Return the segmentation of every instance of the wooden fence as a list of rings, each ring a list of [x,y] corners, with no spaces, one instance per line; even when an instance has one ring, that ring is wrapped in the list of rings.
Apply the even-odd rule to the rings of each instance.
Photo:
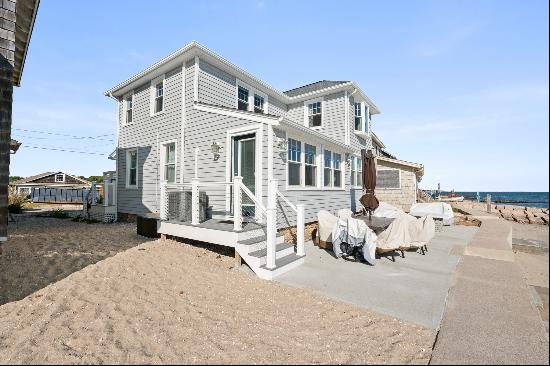
[[[33,202],[56,203],[83,203],[88,194],[89,189],[78,189],[70,188],[66,189],[62,188],[33,188],[31,194],[31,199]]]

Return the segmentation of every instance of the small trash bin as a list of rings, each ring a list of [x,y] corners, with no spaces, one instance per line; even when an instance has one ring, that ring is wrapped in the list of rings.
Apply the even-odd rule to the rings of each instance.
[[[153,214],[148,214],[137,217],[137,234],[143,236],[151,238],[158,238],[159,236],[157,230],[158,215]]]

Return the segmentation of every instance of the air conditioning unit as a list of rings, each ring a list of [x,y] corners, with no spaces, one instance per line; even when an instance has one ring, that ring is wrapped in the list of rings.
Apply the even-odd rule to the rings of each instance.
[[[188,190],[183,191],[173,192],[168,192],[168,220],[172,220],[186,222],[192,222],[192,191]],[[210,218],[207,216],[208,203],[208,197],[205,192],[201,191],[199,194],[199,222],[203,222]]]

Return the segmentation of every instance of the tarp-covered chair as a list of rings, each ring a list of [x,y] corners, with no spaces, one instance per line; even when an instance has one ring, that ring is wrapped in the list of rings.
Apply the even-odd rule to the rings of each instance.
[[[325,210],[318,211],[318,246],[323,249],[332,249],[332,231],[334,227],[338,221],[338,217]]]
[[[338,209],[337,215],[339,219],[348,219],[353,217],[353,212],[349,209],[340,209],[339,211]]]

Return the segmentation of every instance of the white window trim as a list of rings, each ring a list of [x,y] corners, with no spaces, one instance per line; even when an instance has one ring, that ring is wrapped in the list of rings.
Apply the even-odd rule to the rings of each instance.
[[[288,156],[288,148],[285,154],[285,191],[345,191],[347,185],[345,181],[346,173],[345,152],[322,144],[318,142],[313,141],[305,135],[287,133],[286,136],[287,141],[290,138],[300,142],[301,146],[300,177],[300,186],[289,185],[288,172],[288,167],[289,163]],[[332,182],[330,187],[324,187],[324,157],[323,153],[325,149],[330,151],[341,155],[341,162],[340,166],[342,187],[334,187]],[[305,144],[316,146],[316,186],[305,186]],[[331,177],[333,174],[333,169],[331,169]]]
[[[150,116],[152,117],[164,114],[166,107],[165,109],[166,103],[166,91],[165,74],[163,74],[151,81],[150,88]],[[156,85],[160,83],[161,81],[163,85],[163,107],[162,111],[156,112],[155,112],[156,90]]]
[[[63,173],[59,173],[54,175],[54,182],[57,183],[65,183],[66,177],[67,176]],[[61,181],[59,181],[57,180],[57,176],[58,176],[61,175],[63,177]]]
[[[246,83],[238,79],[236,80],[235,95],[235,108],[238,109],[238,92],[239,86],[248,90],[248,112],[254,112],[254,95],[256,94],[264,98],[264,114],[269,114],[269,100],[268,95],[255,88],[252,87]]]
[[[175,168],[175,173],[174,171],[175,177],[174,182],[168,184],[176,184],[178,181],[177,168],[178,170],[178,142],[175,138],[174,140],[170,140],[161,142],[160,147],[161,145],[160,170],[160,181],[164,182],[168,182],[165,178],[165,162],[166,164],[165,157],[165,150],[167,145],[173,143],[175,146],[175,160],[174,164]]]
[[[316,144],[312,143],[302,142],[303,154],[303,163],[302,161],[303,169],[303,187],[308,188],[317,188],[319,179],[318,178],[319,167],[320,165],[318,159],[318,148],[319,148]],[[314,166],[315,168],[315,184],[313,185],[307,185],[305,184],[305,180],[306,166]],[[306,163],[306,153],[305,155],[306,144],[315,148],[315,164],[310,164]]]
[[[131,91],[123,96],[123,109],[122,124],[123,126],[130,125],[134,124],[135,118],[134,119],[135,114],[134,113],[135,109],[134,96],[134,91]],[[127,120],[127,110],[128,112],[127,104],[127,100],[130,99],[131,97],[132,103],[132,122],[128,123]]]
[[[401,190],[402,186],[401,175],[401,171],[400,169],[396,169],[384,168],[382,169],[376,169],[377,173],[380,171],[396,171],[398,172],[399,180],[399,187],[395,188],[378,187],[377,185],[376,189],[385,190]]]
[[[352,169],[352,166],[350,166],[350,187],[353,189],[361,189],[363,188],[363,184],[359,185],[353,185],[352,182],[352,174],[359,173],[360,171],[362,175],[362,160],[360,163],[361,157],[362,156],[355,155],[351,155],[351,156],[353,160],[352,164],[357,164],[355,165],[357,169],[355,170]],[[361,167],[361,170],[359,170],[359,167]]]
[[[365,122],[364,109],[364,102],[360,101],[362,102],[355,101],[354,104],[354,117],[353,122],[354,126],[353,126],[355,131],[364,131]],[[360,106],[361,118],[361,128],[358,130],[355,125],[355,118],[357,118],[358,117],[356,113],[357,111],[357,104],[361,105]]]
[[[331,168],[332,174],[332,178],[331,187],[326,187],[326,189],[339,190],[344,190],[346,185],[345,180],[345,154],[339,151],[336,151],[332,150],[331,153],[332,153],[331,160],[332,167]],[[334,167],[334,154],[336,154],[340,155],[340,168],[339,170],[341,175],[340,178],[340,186],[335,186],[334,183],[334,174],[336,170]]]
[[[126,189],[138,189],[139,183],[139,149],[135,148],[131,148],[133,149],[128,149],[126,152],[126,176],[125,185]],[[135,185],[131,185],[129,184],[130,180],[130,156],[131,152],[136,152],[136,183]]]
[[[324,97],[320,97],[318,98],[305,101],[304,102],[304,107],[303,111],[304,119],[304,126],[315,130],[324,128],[325,116],[325,109],[326,109]],[[321,124],[320,126],[310,127],[309,124],[309,104],[317,103],[318,102],[322,103],[321,104]]]

